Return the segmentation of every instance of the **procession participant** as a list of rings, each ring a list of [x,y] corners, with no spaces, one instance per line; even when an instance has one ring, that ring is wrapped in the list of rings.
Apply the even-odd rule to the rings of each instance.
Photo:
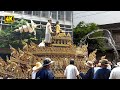
[[[113,69],[111,68],[112,64],[109,60],[108,63],[107,69],[111,69],[109,70]]]
[[[78,79],[79,77],[79,72],[77,68],[74,64],[74,59],[72,59],[71,58],[70,63],[66,68],[64,72],[65,77],[68,79]]]
[[[43,63],[42,67],[43,66],[36,74],[36,79],[54,79],[54,75],[51,69],[50,68],[51,64],[55,61],[53,61],[49,58],[45,58],[43,62]]]
[[[56,24],[56,35],[58,35],[58,34],[63,32],[60,27],[59,21],[57,21]]]
[[[46,43],[45,47],[47,45],[48,46],[51,42],[51,37],[52,39],[51,34],[52,33],[53,33],[51,26],[52,21],[53,20],[49,19],[47,24],[46,25],[45,38],[45,45]]]
[[[61,29],[60,28],[59,21],[57,21],[56,24],[56,35],[58,35],[60,33]]]
[[[96,72],[98,69],[101,69],[101,64],[98,60],[95,64],[94,69],[94,76]]]
[[[93,79],[94,74],[94,70],[93,63],[92,61],[86,61],[88,62],[84,64],[87,66],[88,70],[86,74],[83,74],[81,71],[80,74],[81,78],[84,79]]]
[[[117,67],[113,68],[110,74],[109,80],[110,79],[120,79],[120,62],[118,62],[117,65]]]
[[[109,63],[107,59],[104,59],[100,60],[101,65],[101,69],[98,69],[95,74],[93,79],[109,79],[110,74],[111,70],[109,69],[107,69]]]
[[[32,75],[32,79],[35,79],[36,75],[36,74],[40,69],[42,66],[43,65],[39,62],[35,63],[37,64],[31,69],[33,70]]]

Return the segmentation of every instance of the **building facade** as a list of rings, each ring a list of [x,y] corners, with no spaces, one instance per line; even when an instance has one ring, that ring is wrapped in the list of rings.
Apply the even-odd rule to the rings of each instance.
[[[68,33],[72,34],[70,35],[73,36],[73,30],[72,32],[73,26],[73,11],[0,11],[0,29],[3,29],[10,26],[10,24],[5,24],[4,21],[4,16],[9,15],[13,15],[15,19],[15,20],[22,19],[22,18],[26,20],[30,23],[30,20],[32,20],[36,23],[41,25],[40,26],[38,29],[42,29],[41,28],[42,25],[46,25],[47,22],[50,17],[52,18],[53,25],[54,23],[55,25],[56,21],[59,21],[60,23],[61,29],[65,30],[66,33],[70,32]]]
[[[98,26],[102,29],[106,29],[110,31],[115,42],[116,46],[114,46],[118,49],[116,50],[120,50],[120,23],[113,23],[111,24],[100,25]]]

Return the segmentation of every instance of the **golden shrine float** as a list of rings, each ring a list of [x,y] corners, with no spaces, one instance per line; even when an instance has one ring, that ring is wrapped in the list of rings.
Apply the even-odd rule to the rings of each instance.
[[[73,44],[71,35],[68,33],[60,33],[60,34],[52,36],[52,44],[51,42],[50,46],[40,47],[36,44],[32,42],[31,41],[30,45],[26,44],[21,51],[21,49],[16,50],[15,48],[10,45],[11,53],[10,61],[8,58],[7,61],[5,61],[0,58],[0,76],[3,77],[6,75],[11,78],[14,79],[31,79],[32,68],[38,61],[42,63],[42,59],[43,61],[45,57],[49,57],[50,58],[54,61],[56,61],[52,64],[51,68],[53,71],[55,75],[55,77],[60,79],[64,78],[64,71],[66,67],[69,63],[69,61],[71,58],[75,59],[75,64],[77,67],[79,71],[86,71],[86,68],[84,64],[87,60],[95,60],[96,58],[96,54],[97,50],[94,51],[88,55],[88,48],[87,50],[88,45],[84,45],[77,47],[74,45]]]
[[[52,39],[53,43],[52,41],[51,46],[47,47],[40,47],[34,43],[32,41],[29,46],[27,43],[23,48],[22,50],[20,49],[17,50],[10,45],[11,53],[10,61],[8,58],[6,62],[0,58],[0,68],[1,66],[0,73],[0,74],[3,78],[6,75],[14,79],[31,79],[32,68],[38,61],[42,63],[42,60],[46,57],[48,57],[55,61],[56,62],[52,64],[51,69],[52,69],[54,73],[56,78],[64,78],[64,71],[66,67],[69,63],[69,61],[71,58],[75,59],[75,65],[77,66],[78,70],[82,71],[86,71],[86,68],[84,64],[88,59],[90,60],[94,60],[96,58],[96,54],[94,53],[98,52],[96,50],[91,53],[88,56],[88,51],[87,49],[88,45],[84,45],[77,47],[76,46],[72,44],[72,40],[70,34],[68,33],[67,35],[64,33],[58,36],[53,36]]]

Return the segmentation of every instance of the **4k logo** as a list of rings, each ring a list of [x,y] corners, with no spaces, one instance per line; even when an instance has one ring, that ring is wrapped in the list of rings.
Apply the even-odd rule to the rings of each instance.
[[[5,23],[13,23],[14,21],[14,16],[6,16],[4,17]]]

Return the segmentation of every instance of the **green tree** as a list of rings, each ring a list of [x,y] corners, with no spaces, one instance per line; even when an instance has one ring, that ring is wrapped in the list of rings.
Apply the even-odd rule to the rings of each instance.
[[[73,36],[74,34],[73,38],[74,44],[78,45],[79,44],[81,39],[86,35],[94,30],[96,30],[100,28],[96,25],[98,24],[92,23],[86,23],[82,21],[73,29]],[[90,40],[92,39],[87,39],[86,42],[87,43],[90,45],[91,45],[92,48],[96,48],[102,50],[100,51],[105,51],[105,49],[106,49],[104,45],[105,41],[102,39],[94,39]],[[101,36],[102,37],[103,36],[103,32],[97,32],[89,36],[92,37],[100,37]]]
[[[10,44],[15,47],[17,48],[20,47],[20,48],[26,44],[26,43],[30,43],[32,40],[33,42],[37,41],[37,40],[34,35],[35,34],[27,32],[19,33],[21,32],[16,32],[13,30],[17,29],[23,25],[27,25],[26,24],[27,21],[23,19],[16,21],[15,22],[11,24],[11,28],[7,28],[4,30],[0,30],[0,40],[1,38],[0,43],[0,47],[4,48],[8,48],[9,47],[9,43]]]

